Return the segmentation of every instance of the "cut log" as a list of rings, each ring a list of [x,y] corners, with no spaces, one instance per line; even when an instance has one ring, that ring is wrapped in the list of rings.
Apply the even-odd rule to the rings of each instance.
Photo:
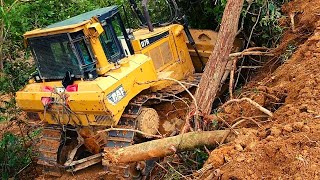
[[[158,157],[163,157],[174,154],[174,153],[193,149],[197,147],[204,146],[208,146],[217,145],[224,137],[230,130],[218,130],[216,131],[205,131],[193,132],[182,134],[177,136],[160,139],[138,144],[122,148],[116,149],[105,148],[104,153],[103,164],[116,163],[126,163],[142,161]],[[231,136],[227,138],[226,142],[229,142],[234,138]]]
[[[232,51],[233,43],[235,40],[236,34],[238,30],[238,24],[241,10],[242,10],[244,0],[228,0],[224,12],[223,17],[216,44],[212,53],[208,61],[195,96],[196,102],[198,103],[199,109],[204,116],[210,114],[212,108],[212,104],[219,90],[222,79],[229,59],[229,55]]]

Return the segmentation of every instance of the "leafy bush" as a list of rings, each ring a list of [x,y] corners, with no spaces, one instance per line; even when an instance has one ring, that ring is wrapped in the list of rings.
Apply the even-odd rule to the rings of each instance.
[[[0,123],[6,120],[6,118],[5,117],[0,115]]]
[[[19,90],[20,89],[27,83],[31,73],[36,70],[27,62],[22,61],[20,60],[21,61],[11,62],[6,62],[4,65],[4,76],[0,76],[0,92],[5,93],[13,93]]]
[[[19,171],[21,169],[28,165],[31,161],[32,154],[32,150],[30,147],[28,148],[24,146],[23,140],[22,138],[17,136],[10,133],[5,133],[0,143],[0,170],[1,178],[3,179],[7,179],[16,175]]]
[[[269,1],[265,0],[247,0],[244,4],[240,20],[240,26],[239,28],[243,27],[240,35],[247,41],[251,38],[250,40],[257,46],[274,47],[278,41],[282,33],[282,28],[278,24],[278,20],[281,16],[280,8],[282,4],[289,0],[273,0]],[[186,14],[190,22],[191,27],[196,28],[207,29],[211,29],[218,30],[220,25],[223,13],[227,0],[215,0],[185,1],[179,0],[179,4],[182,9]]]

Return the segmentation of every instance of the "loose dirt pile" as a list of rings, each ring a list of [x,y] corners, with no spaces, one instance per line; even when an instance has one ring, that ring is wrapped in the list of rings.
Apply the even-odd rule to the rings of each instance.
[[[248,84],[239,98],[246,97],[250,98],[274,113],[272,118],[267,116],[250,104],[245,102],[239,103],[234,103],[225,107],[221,115],[230,125],[234,124],[240,120],[246,120],[236,128],[242,128],[238,137],[234,142],[221,146],[212,152],[202,172],[196,175],[202,179],[231,179],[320,179],[320,131],[320,25],[319,21],[320,7],[320,1],[316,0],[297,0],[284,5],[283,9],[288,15],[286,22],[290,22],[290,16],[294,15],[294,28],[291,27],[285,34],[281,46],[286,46],[290,44],[300,45],[292,57],[274,72],[258,82],[252,82]]]

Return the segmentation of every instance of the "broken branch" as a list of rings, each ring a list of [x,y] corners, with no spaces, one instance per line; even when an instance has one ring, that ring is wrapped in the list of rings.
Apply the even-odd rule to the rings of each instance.
[[[271,117],[273,117],[273,113],[265,108],[263,107],[259,104],[252,100],[248,98],[244,98],[240,99],[234,99],[227,102],[221,107],[224,108],[228,105],[235,102],[239,102],[246,101],[248,102],[258,109],[266,114]]]

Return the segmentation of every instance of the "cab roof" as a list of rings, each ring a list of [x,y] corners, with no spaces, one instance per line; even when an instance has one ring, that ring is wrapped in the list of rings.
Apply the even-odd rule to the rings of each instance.
[[[54,34],[63,31],[69,31],[76,28],[81,26],[87,23],[90,19],[95,18],[101,22],[117,13],[118,11],[118,7],[116,6],[109,6],[111,7],[106,7],[93,10],[73,17],[63,21],[52,24],[44,28],[34,30],[27,32],[23,35],[27,38],[35,36],[39,36],[40,34],[47,35]]]
[[[111,7],[107,7],[98,9],[81,14],[68,19],[60,22],[55,23],[46,27],[45,29],[55,28],[64,26],[68,26],[81,23],[85,21],[89,20],[94,17],[96,17],[101,21],[105,20],[105,19],[110,17],[115,13],[119,10],[118,9],[117,6],[109,6]]]

